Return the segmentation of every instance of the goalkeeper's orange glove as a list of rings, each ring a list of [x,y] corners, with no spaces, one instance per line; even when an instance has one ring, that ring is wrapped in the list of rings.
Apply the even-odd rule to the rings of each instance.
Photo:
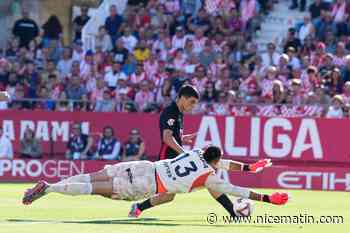
[[[255,163],[249,165],[249,171],[254,172],[254,173],[261,172],[264,168],[272,166],[272,164],[271,159],[262,159],[260,160]]]

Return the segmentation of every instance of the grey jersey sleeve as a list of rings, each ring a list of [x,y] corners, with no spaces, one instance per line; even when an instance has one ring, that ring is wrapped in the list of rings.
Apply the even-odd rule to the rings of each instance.
[[[250,194],[250,189],[238,186],[236,186],[226,181],[221,179],[218,177],[214,175],[209,175],[206,181],[205,185],[207,188],[217,192],[231,195],[245,198],[249,198]]]

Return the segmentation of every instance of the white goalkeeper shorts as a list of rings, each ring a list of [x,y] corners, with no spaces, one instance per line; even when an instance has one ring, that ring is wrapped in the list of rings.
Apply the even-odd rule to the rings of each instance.
[[[124,162],[113,165],[106,165],[105,168],[109,177],[113,178],[113,194],[111,198],[121,200],[138,200],[148,198],[156,194],[156,186],[155,171],[155,167],[153,163],[148,161],[135,161],[131,162]]]

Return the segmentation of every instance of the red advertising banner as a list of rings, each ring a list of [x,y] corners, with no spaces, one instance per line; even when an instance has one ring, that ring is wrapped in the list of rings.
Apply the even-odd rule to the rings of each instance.
[[[203,147],[209,144],[219,145],[224,150],[225,156],[235,159],[244,160],[255,160],[259,158],[271,158],[276,161],[313,162],[328,162],[347,163],[350,159],[350,149],[348,137],[350,130],[350,119],[319,119],[297,118],[280,118],[204,116],[197,115],[195,116],[186,116],[184,134],[198,132],[193,144],[188,147]],[[115,129],[117,137],[125,142],[131,129],[138,128],[145,142],[147,154],[156,157],[160,150],[159,114],[144,114],[138,113],[132,114],[122,113],[48,112],[36,111],[32,112],[18,111],[0,111],[0,116],[4,132],[13,142],[15,151],[19,151],[19,141],[27,127],[34,129],[36,136],[42,139],[44,151],[48,154],[64,154],[65,146],[70,134],[71,122],[82,122],[84,131],[96,136],[102,132],[103,127],[110,125]],[[96,143],[98,137],[94,137]]]
[[[258,188],[271,188],[278,189],[282,188],[295,189],[329,190],[334,191],[350,191],[350,171],[348,168],[330,167],[300,167],[275,166],[266,169],[261,173],[257,174],[238,172],[228,174],[222,173],[223,178],[228,178],[233,184],[247,187]],[[52,183],[68,177],[82,173],[89,173],[98,171],[111,162],[93,161],[80,161],[58,160],[28,160],[17,159],[13,160],[0,160],[0,182],[34,182],[42,179]]]
[[[297,167],[279,166],[273,166],[273,167],[266,169],[261,173],[257,174],[247,173],[230,173],[229,178],[232,183],[238,185],[249,187],[261,188],[286,189],[307,189],[314,190],[337,191],[350,191],[350,168],[328,167],[319,167],[301,166]]]
[[[0,182],[35,182],[39,180],[45,180],[49,182],[56,182],[65,178],[79,174],[95,172],[104,168],[105,165],[114,163],[101,161],[65,160],[34,160],[20,159],[8,160],[4,159],[0,161]]]

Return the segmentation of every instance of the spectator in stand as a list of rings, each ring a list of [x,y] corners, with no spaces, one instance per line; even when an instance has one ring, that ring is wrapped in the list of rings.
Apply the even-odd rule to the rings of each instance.
[[[106,18],[105,23],[105,28],[110,36],[112,41],[113,46],[120,35],[120,28],[123,22],[123,17],[119,15],[118,14],[116,5],[111,5],[110,8],[110,15]]]
[[[300,25],[298,29],[298,38],[299,38],[301,42],[305,42],[303,41],[308,37],[313,37],[315,32],[315,29],[313,24],[309,15],[305,15],[303,19],[303,23],[301,24]]]
[[[19,37],[15,37],[11,40],[9,41],[5,52],[5,57],[10,60],[15,60],[17,58],[17,54],[19,50],[20,46],[20,41]]]
[[[291,10],[297,9],[299,6],[299,10],[302,12],[304,12],[306,8],[306,0],[300,0],[300,5],[298,4],[298,0],[292,0],[292,5],[290,7]]]
[[[146,41],[142,40],[140,42],[139,40],[138,46],[135,48],[134,53],[135,59],[139,62],[143,62],[147,60],[150,56],[150,51],[147,47]]]
[[[41,72],[41,78],[40,80],[43,85],[47,84],[48,80],[49,80],[49,76],[53,75],[57,77],[59,77],[59,72],[57,70],[56,65],[54,61],[55,60],[48,59],[46,63],[45,69]]]
[[[296,37],[296,32],[295,28],[289,28],[287,38],[285,39],[284,46],[284,52],[287,52],[287,50],[289,47],[293,47],[298,53],[300,48],[302,44],[301,43],[300,39]]]
[[[325,40],[327,31],[328,32],[332,32],[330,33],[335,34],[337,33],[337,31],[336,25],[333,20],[332,13],[329,11],[323,11],[322,10],[320,19],[315,23],[315,32],[316,38],[322,41]]]
[[[9,73],[10,69],[9,65],[11,65],[4,59],[0,58],[0,88],[2,89],[6,88],[6,87],[8,83]]]
[[[69,47],[65,47],[62,54],[62,58],[59,61],[57,65],[57,70],[59,73],[59,78],[62,80],[68,77],[71,70],[72,65],[73,61],[72,56],[72,49]]]
[[[200,28],[200,31],[204,32],[208,32],[210,28],[210,23],[208,15],[204,8],[201,8],[198,12],[198,14],[194,17],[189,17],[187,21],[187,27],[190,31],[194,32],[198,29]]]
[[[36,109],[40,110],[53,111],[55,108],[55,102],[52,100],[50,100],[49,91],[47,87],[43,86],[39,89],[38,93],[38,97],[42,100],[36,102],[35,110]]]
[[[49,99],[57,100],[59,97],[64,88],[64,87],[59,78],[55,75],[50,75],[47,84],[45,85],[48,90],[51,90],[48,93]]]
[[[133,53],[133,51],[135,47],[137,44],[138,40],[132,33],[132,32],[131,28],[128,27],[124,29],[123,35],[120,39],[123,41],[124,47],[130,52],[128,53]]]
[[[106,126],[103,130],[103,134],[98,143],[97,150],[95,155],[95,159],[110,160],[121,160],[121,152],[122,150],[120,141],[115,137],[114,129],[110,126]]]
[[[327,91],[327,93],[331,95],[332,96],[334,96],[341,93],[343,90],[342,86],[343,84],[341,80],[341,76],[340,69],[336,67],[332,70],[328,72],[322,77],[321,76],[322,83]]]
[[[29,13],[27,10],[23,10],[22,13],[22,18],[17,20],[14,25],[12,31],[12,32],[14,36],[19,38],[20,42],[18,47],[24,47],[22,46],[28,47],[29,43],[39,35],[39,30],[38,26],[35,21],[29,18]]]
[[[71,111],[71,105],[67,99],[66,93],[65,92],[61,92],[58,101],[56,105],[55,111],[62,112]]]
[[[35,64],[33,62],[29,61],[28,61],[25,68],[24,72],[22,75],[23,81],[26,87],[27,89],[28,87],[28,97],[31,98],[37,98],[37,91],[40,84],[40,78],[38,73],[35,68]]]
[[[172,48],[175,49],[180,49],[178,48],[184,49],[186,44],[187,36],[185,36],[185,33],[183,27],[179,26],[176,28],[176,32],[175,34],[172,38]]]
[[[20,153],[22,158],[37,159],[43,158],[42,157],[42,147],[41,142],[39,139],[35,138],[35,134],[33,130],[29,128],[27,128],[24,133],[23,139],[21,139],[20,144]]]
[[[135,103],[128,95],[128,94],[127,90],[124,89],[119,91],[119,95],[117,107],[117,110],[121,112],[126,112],[130,113],[133,112],[137,112],[137,108]]]
[[[344,84],[342,97],[343,99],[345,104],[348,105],[350,104],[350,82],[348,81]]]
[[[199,10],[202,6],[202,1],[200,0],[182,0],[181,3],[181,11],[183,12],[184,16],[188,18],[189,17],[195,17],[197,14]]]
[[[103,94],[103,98],[102,100],[98,100],[96,103],[95,111],[98,112],[111,112],[115,111],[115,102],[112,98],[112,94],[111,91],[107,90],[105,90]]]
[[[261,56],[263,65],[266,67],[271,66],[277,66],[279,62],[280,56],[281,55],[277,52],[276,51],[276,45],[273,43],[268,43],[267,48],[267,52],[262,54]]]
[[[322,0],[316,0],[309,6],[309,10],[311,17],[311,18],[313,21],[313,23],[315,23],[315,19],[316,20],[321,16],[321,12],[329,9],[329,7],[327,3]]]
[[[304,104],[304,99],[305,101],[303,90],[302,88],[300,79],[293,79],[291,82],[291,86],[290,95],[292,102],[291,100],[291,104],[298,105]]]
[[[131,161],[136,161],[140,160],[145,159],[145,144],[143,140],[140,135],[140,133],[138,129],[132,129],[130,133],[128,141],[125,143],[122,158],[122,162]]]
[[[60,22],[57,16],[55,15],[51,15],[44,25],[42,26],[43,32],[42,42],[44,47],[48,47],[51,45],[49,44],[61,42],[63,30],[62,24]]]
[[[79,61],[79,63],[82,59],[83,61],[84,55],[83,44],[81,40],[78,40],[74,42],[72,57],[73,61]]]
[[[112,43],[110,35],[107,32],[105,27],[104,26],[100,26],[98,32],[97,36],[96,34],[95,45],[96,47],[100,47],[102,52],[106,52],[112,50]]]
[[[214,82],[208,82],[207,81],[206,86],[204,93],[202,97],[202,101],[204,101],[210,103],[216,102],[218,99],[219,94],[215,87]]]
[[[94,60],[94,54],[92,50],[88,50],[85,54],[85,58],[81,61],[80,62],[80,76],[86,84],[89,78],[90,77],[94,75],[94,71],[96,70],[96,64]]]
[[[213,110],[216,115],[228,115],[229,113],[229,107],[227,103],[227,94],[225,92],[221,92],[218,97],[218,102],[214,103],[213,106]]]
[[[74,41],[81,40],[82,38],[82,30],[86,23],[89,21],[90,17],[88,14],[89,8],[85,6],[84,6],[80,8],[81,15],[75,17],[75,18],[73,21],[73,26],[75,34],[74,39]]]
[[[127,77],[122,70],[122,64],[118,62],[113,62],[112,71],[108,72],[105,76],[104,79],[107,84],[107,87],[112,91],[113,91],[117,88],[117,84],[119,79],[127,80]]]
[[[14,154],[13,153],[13,148],[12,144],[10,140],[3,132],[3,129],[0,125],[0,159],[13,159]]]
[[[91,148],[93,144],[93,138],[88,135],[83,133],[82,130],[82,125],[79,123],[74,123],[72,127],[73,132],[69,139],[67,145],[66,158],[75,160],[80,159],[87,159],[91,158],[92,154],[91,152]]]
[[[338,95],[335,95],[332,100],[332,104],[330,105],[326,114],[326,118],[342,118],[344,114],[343,109],[342,110],[344,103],[342,96]]]
[[[80,78],[80,62],[77,60],[73,60],[71,70],[70,68],[70,72],[69,74],[66,78],[66,80],[71,80],[72,78],[72,77],[76,76]]]
[[[256,15],[256,9],[257,1],[255,0],[242,0],[240,3],[241,20],[243,24],[243,29],[248,30],[249,30],[250,34],[252,32],[255,26],[254,23],[255,25],[254,19]]]
[[[215,102],[212,87],[219,93],[227,94],[234,91],[236,98],[222,96],[222,100],[228,98],[228,111],[234,115],[297,116],[318,116],[320,112],[313,104],[328,104],[333,97],[338,94],[345,96],[348,88],[343,84],[350,80],[350,62],[348,56],[350,45],[347,37],[348,31],[348,10],[344,0],[322,2],[318,0],[310,6],[312,21],[307,15],[302,22],[296,21],[278,48],[276,43],[268,43],[266,54],[261,52],[253,41],[258,24],[257,19],[262,16],[261,11],[268,11],[273,3],[254,0],[235,2],[231,0],[215,1],[171,1],[151,1],[145,5],[128,6],[119,28],[112,27],[119,38],[116,43],[105,47],[105,35],[101,27],[101,36],[94,51],[84,51],[79,40],[72,45],[72,51],[63,48],[56,40],[47,47],[39,39],[37,44],[33,39],[29,43],[29,49],[19,47],[19,40],[13,37],[6,51],[6,62],[0,60],[0,88],[9,92],[13,100],[8,106],[18,109],[51,109],[45,100],[42,105],[33,105],[31,101],[19,101],[23,97],[43,98],[50,91],[48,97],[59,101],[55,107],[59,111],[95,111],[94,105],[99,101],[103,101],[103,94],[107,88],[111,91],[111,99],[116,99],[116,111],[131,112],[136,111],[136,102],[142,106],[138,111],[154,112],[163,107],[174,98],[174,93],[185,83],[190,83],[196,86],[202,94],[207,95],[195,113],[221,114],[224,104]],[[148,84],[148,91],[154,101],[147,101],[139,96],[144,92],[141,86],[145,79]],[[266,103],[268,107],[252,106],[231,106],[232,102],[244,105],[248,103],[255,105]],[[288,108],[271,106],[274,104],[296,104]],[[72,105],[72,99],[86,101],[79,104]],[[189,8],[199,10],[184,14]],[[274,67],[273,74],[268,74],[270,67]],[[28,65],[28,60],[32,61],[34,66]],[[285,53],[279,54],[281,47]],[[202,8],[194,7],[203,4]],[[153,105],[156,100],[157,106]]]
[[[118,39],[116,42],[116,46],[115,47],[112,51],[114,55],[114,61],[118,62],[119,63],[125,64],[126,60],[127,60],[129,55],[129,51],[124,47],[124,44],[122,39]]]
[[[149,86],[149,82],[147,80],[143,80],[140,85],[140,90],[136,93],[135,98],[135,103],[137,104],[138,108],[140,111],[144,111],[148,105],[155,102],[155,98],[154,93],[150,90]]]
[[[345,83],[349,81],[350,81],[350,55],[346,55],[344,59],[345,61],[345,66],[340,68],[342,68],[341,74],[343,83],[344,82]]]
[[[285,93],[283,83],[279,80],[274,80],[273,83],[272,91],[273,101],[274,104],[283,104],[285,101]]]
[[[301,64],[300,60],[297,55],[297,53],[294,47],[288,47],[287,50],[287,54],[289,58],[289,64],[288,62],[289,68],[290,66],[292,70],[299,70],[301,68]]]
[[[83,95],[85,95],[87,91],[86,90],[85,86],[81,85],[82,83],[80,77],[76,76],[73,76],[71,79],[69,84],[67,88],[66,89],[66,94],[68,99],[73,100],[81,100]]]

